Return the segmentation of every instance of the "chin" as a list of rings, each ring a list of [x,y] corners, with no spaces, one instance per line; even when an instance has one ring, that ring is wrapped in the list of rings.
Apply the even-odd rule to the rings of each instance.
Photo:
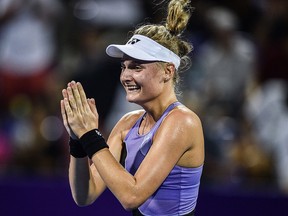
[[[129,98],[126,98],[127,101],[131,103],[137,103],[137,100]]]
[[[129,97],[127,95],[126,100],[130,103],[134,103],[140,105],[141,105],[141,104],[140,100],[136,99],[137,98]]]

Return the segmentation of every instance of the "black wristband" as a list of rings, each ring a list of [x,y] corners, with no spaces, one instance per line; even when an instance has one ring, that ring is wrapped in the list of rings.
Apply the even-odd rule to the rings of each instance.
[[[109,148],[105,140],[101,134],[98,129],[94,129],[84,134],[80,139],[81,145],[82,143],[83,148],[87,154],[90,159],[91,159],[94,154],[100,150],[104,148]]]
[[[76,158],[83,158],[87,156],[87,154],[83,148],[79,140],[76,140],[70,137],[69,140],[69,144],[70,150],[69,148],[70,154],[71,155]]]

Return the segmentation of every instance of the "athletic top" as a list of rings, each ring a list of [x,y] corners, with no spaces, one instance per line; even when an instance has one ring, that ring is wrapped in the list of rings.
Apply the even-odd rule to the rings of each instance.
[[[150,197],[139,207],[139,211],[144,215],[149,216],[169,216],[184,215],[190,213],[195,209],[203,166],[195,168],[188,168],[175,165],[168,176],[154,194]],[[139,118],[130,130],[124,140],[126,145],[127,153],[125,161],[125,167],[133,176],[148,152],[152,144],[153,137],[163,120],[172,109],[177,106],[182,105],[180,102],[174,102],[164,112],[161,117],[147,134],[143,135],[139,135],[139,127],[145,113]]]

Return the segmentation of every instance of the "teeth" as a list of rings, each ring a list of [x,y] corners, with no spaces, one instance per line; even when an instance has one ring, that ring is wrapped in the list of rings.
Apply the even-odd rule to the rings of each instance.
[[[140,88],[137,86],[127,86],[128,90],[138,90]]]

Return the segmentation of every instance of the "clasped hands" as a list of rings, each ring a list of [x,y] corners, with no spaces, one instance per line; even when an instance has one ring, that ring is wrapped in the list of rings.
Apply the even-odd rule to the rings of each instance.
[[[78,139],[87,132],[93,129],[98,128],[98,123],[99,117],[94,99],[88,99],[82,86],[79,82],[72,81],[67,84],[67,88],[62,90],[63,98],[60,103],[62,116],[64,125],[69,135],[74,139]]]

